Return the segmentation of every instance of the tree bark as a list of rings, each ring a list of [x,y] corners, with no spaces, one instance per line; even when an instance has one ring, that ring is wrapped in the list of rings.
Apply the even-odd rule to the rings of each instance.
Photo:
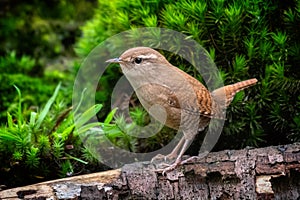
[[[121,169],[112,170],[98,173],[56,180],[23,187],[6,190],[0,192],[0,199],[102,199],[213,199],[299,199],[300,195],[300,143],[295,144],[254,149],[230,150],[209,153],[206,157],[184,165],[173,171],[168,173],[164,176],[160,173],[155,172],[155,166],[147,162],[142,162],[126,165]]]

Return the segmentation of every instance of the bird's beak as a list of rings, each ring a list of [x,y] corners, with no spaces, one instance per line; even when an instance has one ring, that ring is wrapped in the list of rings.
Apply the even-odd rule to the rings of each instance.
[[[112,63],[120,63],[121,61],[121,59],[119,58],[112,58],[114,59],[110,59],[105,62]]]

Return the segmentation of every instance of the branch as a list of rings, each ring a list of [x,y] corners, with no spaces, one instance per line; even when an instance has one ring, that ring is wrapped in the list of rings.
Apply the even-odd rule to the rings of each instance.
[[[23,187],[6,190],[0,192],[0,199],[17,199],[21,198],[30,199],[44,199],[48,198],[57,199],[151,199],[274,199],[298,199],[300,192],[300,187],[299,183],[300,175],[299,171],[300,167],[300,143],[295,144],[254,149],[230,150],[209,153],[207,157],[185,165],[180,167],[164,176],[158,173],[154,172],[155,166],[146,162],[129,164],[120,169],[45,182]]]

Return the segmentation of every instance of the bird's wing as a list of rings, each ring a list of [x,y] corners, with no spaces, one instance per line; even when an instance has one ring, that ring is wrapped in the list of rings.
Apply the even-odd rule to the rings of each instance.
[[[181,73],[183,77],[184,76],[194,90],[194,94],[190,96],[196,96],[197,100],[197,106],[195,106],[189,101],[192,101],[187,96],[188,102],[187,100],[188,103],[184,105],[183,109],[187,110],[187,111],[201,115],[210,118],[216,118],[213,105],[213,100],[212,100],[210,92],[208,90],[203,84],[193,77],[177,68],[180,74]]]
[[[181,91],[177,90],[177,88],[169,88],[168,86],[161,84],[151,84],[151,87],[147,86],[143,86],[138,88],[136,92],[138,97],[143,105],[146,109],[151,107],[154,103],[161,105],[165,107],[171,107],[176,109],[180,109],[178,111],[179,113],[181,109],[188,113],[192,115],[198,115],[205,116],[211,118],[215,117],[211,113],[211,97],[209,91],[198,81],[196,80],[190,83],[189,89],[190,88],[194,89],[188,93],[184,95],[180,94]],[[160,91],[159,93],[156,91]]]

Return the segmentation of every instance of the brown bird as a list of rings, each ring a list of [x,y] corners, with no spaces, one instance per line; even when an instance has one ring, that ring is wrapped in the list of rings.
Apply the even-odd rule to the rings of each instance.
[[[156,119],[167,126],[177,130],[181,130],[184,135],[172,152],[165,157],[172,158],[176,158],[175,162],[163,170],[163,173],[174,169],[182,162],[181,158],[193,140],[198,131],[204,129],[209,123],[212,118],[222,118],[224,109],[229,105],[237,92],[255,84],[258,81],[255,78],[222,87],[210,93],[203,84],[196,79],[168,62],[163,55],[153,49],[146,47],[137,47],[126,50],[119,58],[112,59],[105,61],[111,63],[119,63],[124,74],[132,86],[139,100],[145,109]]]

